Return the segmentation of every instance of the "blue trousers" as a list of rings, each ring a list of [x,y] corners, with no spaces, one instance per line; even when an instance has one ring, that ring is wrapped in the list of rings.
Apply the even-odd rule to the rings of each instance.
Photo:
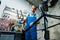
[[[26,32],[25,35],[25,40],[37,40],[37,34],[36,30],[30,30]]]

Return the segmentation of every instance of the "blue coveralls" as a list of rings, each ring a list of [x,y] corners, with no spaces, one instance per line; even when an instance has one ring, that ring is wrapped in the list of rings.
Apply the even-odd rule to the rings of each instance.
[[[25,33],[25,40],[37,40],[37,36],[36,25],[33,25],[33,27]],[[31,22],[37,21],[36,20],[36,15],[35,13],[33,17],[32,18],[29,14],[27,17],[26,28],[26,29],[29,28]]]

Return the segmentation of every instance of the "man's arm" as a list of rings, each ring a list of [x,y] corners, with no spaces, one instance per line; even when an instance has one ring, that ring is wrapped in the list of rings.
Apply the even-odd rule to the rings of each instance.
[[[36,21],[39,17],[39,16],[40,15],[36,14],[36,19],[37,17]],[[39,22],[41,21],[37,21],[37,24],[41,23]]]
[[[39,24],[41,22],[39,21],[36,23]]]

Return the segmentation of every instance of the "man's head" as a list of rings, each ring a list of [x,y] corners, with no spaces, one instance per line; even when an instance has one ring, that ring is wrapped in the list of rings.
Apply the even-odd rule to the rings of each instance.
[[[37,7],[34,5],[32,5],[31,10],[33,13],[36,11]]]

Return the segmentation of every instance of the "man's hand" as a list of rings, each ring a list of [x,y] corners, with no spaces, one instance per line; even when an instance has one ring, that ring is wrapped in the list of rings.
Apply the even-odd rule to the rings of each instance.
[[[34,25],[33,24],[33,23],[34,22],[30,23],[30,26]],[[41,22],[39,21],[35,24],[39,24]]]
[[[39,21],[36,23],[39,24],[41,22]]]
[[[30,26],[34,25],[33,24],[33,23],[34,22],[30,23]]]

